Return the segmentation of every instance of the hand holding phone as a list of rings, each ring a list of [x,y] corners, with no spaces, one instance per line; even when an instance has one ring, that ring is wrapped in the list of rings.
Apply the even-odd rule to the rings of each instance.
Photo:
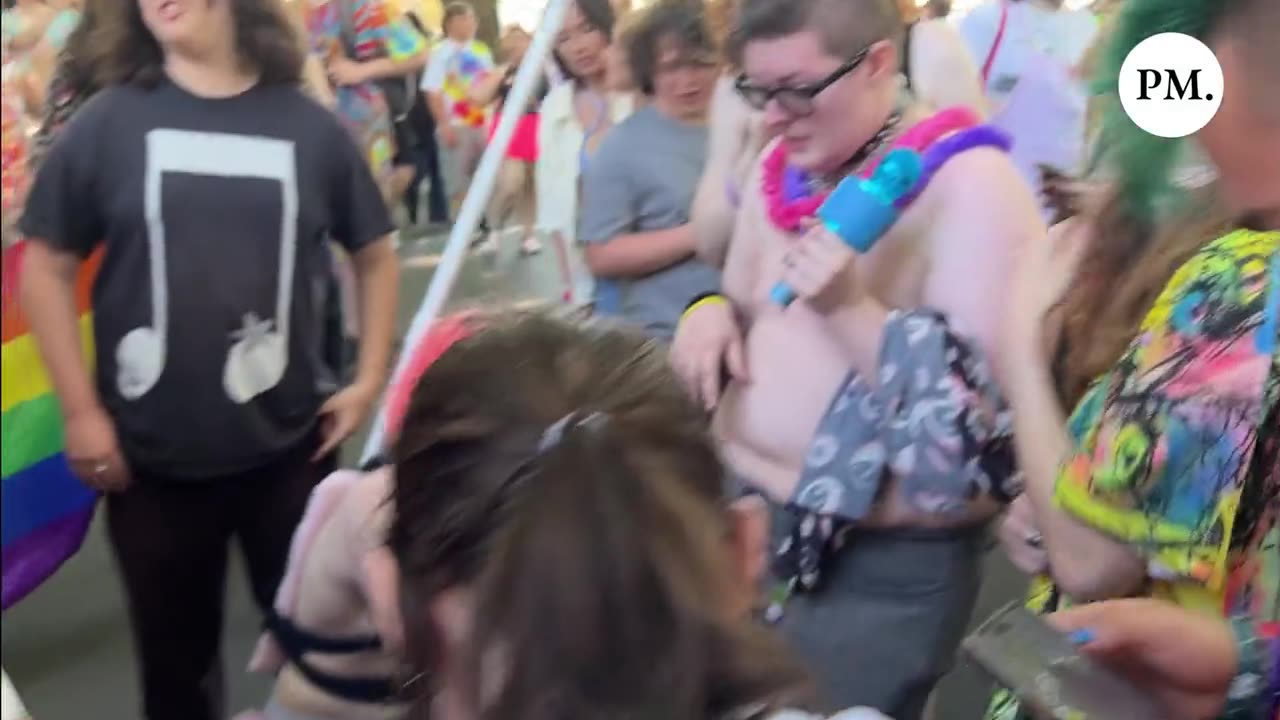
[[[1241,667],[1238,639],[1229,622],[1223,618],[1194,611],[1163,600],[1151,598],[1129,598],[1085,604],[1050,615],[1045,620],[1062,632],[1087,635],[1080,647],[1085,654],[1111,667],[1187,718],[1215,718],[1221,716],[1229,691],[1248,685],[1248,667]]]
[[[1016,696],[1032,716],[1057,720],[1169,720],[1173,715],[1148,692],[1136,687],[1120,676],[1082,653],[1071,640],[1016,602],[999,611],[964,641],[963,648],[973,660]]]

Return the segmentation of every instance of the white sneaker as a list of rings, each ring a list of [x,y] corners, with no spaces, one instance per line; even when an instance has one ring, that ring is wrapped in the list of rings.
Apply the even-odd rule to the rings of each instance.
[[[499,247],[499,237],[497,233],[491,232],[482,240],[473,246],[473,252],[479,255],[486,255],[497,254]]]
[[[523,255],[529,256],[538,254],[542,251],[543,245],[535,235],[528,235],[521,242],[520,250]]]

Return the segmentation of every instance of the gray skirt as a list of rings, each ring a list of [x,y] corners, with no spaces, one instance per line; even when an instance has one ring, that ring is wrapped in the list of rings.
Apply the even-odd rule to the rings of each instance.
[[[951,530],[853,530],[845,546],[824,565],[822,585],[813,593],[796,593],[787,600],[778,627],[817,681],[822,705],[830,712],[854,706],[870,706],[898,720],[919,720],[938,681],[953,667],[955,656],[976,603],[980,588],[987,535],[986,526]],[[785,538],[795,520],[785,509],[771,504],[774,549]]]

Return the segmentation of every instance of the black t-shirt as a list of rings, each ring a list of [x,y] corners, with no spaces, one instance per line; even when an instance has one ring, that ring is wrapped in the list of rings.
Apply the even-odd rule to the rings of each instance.
[[[132,466],[153,474],[187,478],[211,477],[258,467],[293,449],[314,431],[318,407],[336,387],[334,372],[323,362],[324,302],[330,265],[329,238],[355,252],[388,234],[393,226],[363,157],[335,116],[291,86],[260,85],[232,98],[202,99],[166,81],[153,89],[125,85],[102,91],[79,111],[48,155],[31,189],[21,228],[26,236],[85,257],[101,243],[106,251],[93,291],[97,386],[104,404],[116,423],[123,449]]]

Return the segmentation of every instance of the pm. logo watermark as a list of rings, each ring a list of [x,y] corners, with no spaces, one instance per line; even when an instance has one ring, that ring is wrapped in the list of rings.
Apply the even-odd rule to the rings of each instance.
[[[1123,107],[1131,119],[1146,132],[1166,138],[1181,138],[1199,131],[1212,119],[1221,105],[1224,85],[1222,69],[1215,55],[1204,43],[1188,35],[1176,33],[1163,33],[1148,38],[1136,46],[1127,56],[1120,73],[1118,90]]]

